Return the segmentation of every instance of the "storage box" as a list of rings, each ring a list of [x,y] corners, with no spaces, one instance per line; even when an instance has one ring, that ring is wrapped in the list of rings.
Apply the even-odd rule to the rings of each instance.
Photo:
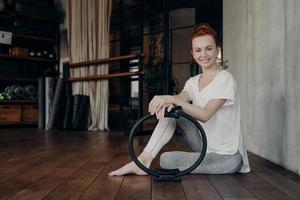
[[[0,31],[0,44],[4,44],[11,45],[12,43],[12,32]]]
[[[27,48],[13,47],[14,48],[10,48],[10,55],[15,56],[28,56],[29,54],[28,55],[28,50]]]
[[[21,120],[21,106],[15,105],[0,105],[0,122],[20,122]]]
[[[22,109],[22,121],[27,122],[34,122],[38,121],[38,106],[34,105],[24,105]]]

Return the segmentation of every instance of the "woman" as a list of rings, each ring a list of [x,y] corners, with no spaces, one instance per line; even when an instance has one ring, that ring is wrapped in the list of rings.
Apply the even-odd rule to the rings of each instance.
[[[250,171],[246,150],[244,146],[243,138],[241,128],[241,123],[240,104],[235,80],[229,72],[221,69],[217,61],[217,57],[220,50],[220,45],[218,41],[216,32],[207,24],[203,24],[196,27],[191,37],[191,53],[196,62],[202,67],[202,73],[191,78],[187,81],[183,90],[179,95],[169,95],[155,96],[151,101],[148,109],[151,114],[155,114],[159,121],[148,143],[143,151],[138,157],[139,161],[147,167],[149,167],[161,148],[171,139],[176,128],[176,123],[183,131],[183,137],[189,146],[192,148],[193,152],[184,152],[176,151],[163,153],[160,158],[160,163],[161,167],[169,169],[174,168],[185,169],[190,166],[198,159],[201,143],[200,135],[191,122],[182,119],[176,120],[172,118],[164,118],[165,109],[169,110],[175,106],[181,106],[182,110],[186,113],[197,119],[204,129],[207,137],[207,152],[202,163],[191,173],[210,174],[229,174],[239,172],[245,173]],[[117,170],[109,173],[110,176],[118,176],[128,174],[146,175],[146,173],[136,166],[135,162],[131,162]]]

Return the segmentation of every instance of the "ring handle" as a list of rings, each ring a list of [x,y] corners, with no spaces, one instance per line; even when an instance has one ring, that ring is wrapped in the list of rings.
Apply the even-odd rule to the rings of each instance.
[[[202,127],[194,118],[187,114],[182,111],[181,107],[177,106],[173,108],[172,108],[170,112],[166,111],[165,113],[165,117],[174,118],[178,119],[179,117],[183,117],[191,121],[197,128],[200,132],[203,142],[202,146],[202,150],[199,157],[195,163],[191,166],[183,171],[179,171],[179,169],[154,169],[152,170],[146,167],[138,160],[134,150],[133,143],[133,138],[137,128],[138,128],[140,124],[152,117],[154,117],[154,115],[149,114],[143,117],[135,123],[135,124],[131,130],[128,141],[129,145],[129,152],[132,159],[136,164],[137,166],[147,173],[153,176],[154,176],[154,180],[161,181],[178,181],[178,177],[185,175],[189,173],[195,169],[202,161],[204,158],[207,148],[207,140],[205,132]]]

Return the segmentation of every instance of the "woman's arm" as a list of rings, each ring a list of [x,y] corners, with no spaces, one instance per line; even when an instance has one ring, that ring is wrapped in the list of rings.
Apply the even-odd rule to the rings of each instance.
[[[202,122],[206,122],[223,106],[226,100],[227,99],[217,99],[209,100],[207,104],[206,104],[204,108],[199,107],[184,101],[183,101],[179,98],[174,97],[173,102],[174,105],[177,106],[181,106],[182,110],[186,113],[190,115],[196,119]]]
[[[179,95],[175,95],[173,96],[169,95],[155,96],[152,100],[149,105],[149,112],[152,114],[156,114],[156,115],[158,119],[162,119],[164,116],[165,110],[167,107],[169,111],[170,109],[173,105],[182,107],[183,111],[200,121],[205,122],[209,120],[223,105],[225,103],[226,99],[214,99],[209,101],[204,108],[199,107],[189,103],[188,100],[189,100],[189,96],[187,92],[183,91]]]

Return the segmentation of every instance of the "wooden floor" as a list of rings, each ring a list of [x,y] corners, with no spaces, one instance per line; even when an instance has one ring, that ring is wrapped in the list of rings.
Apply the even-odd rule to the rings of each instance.
[[[144,200],[151,199],[189,199],[230,200],[239,199],[244,200],[267,199],[275,200],[300,199],[300,177],[293,173],[288,171],[252,154],[249,155],[252,169],[252,173],[246,174],[224,175],[191,175],[183,177],[181,182],[153,182],[150,176],[140,176],[110,177],[106,176],[110,170],[118,168],[129,160],[127,145],[127,138],[114,133],[60,132],[47,132],[35,129],[20,129],[8,130],[0,129],[0,199],[28,199],[32,200],[41,199],[84,199],[88,200],[97,199],[110,199],[127,200],[140,199]],[[140,148],[147,140],[147,136],[138,136],[136,140],[136,146]],[[169,149],[176,148],[179,142],[174,139],[169,145]]]

